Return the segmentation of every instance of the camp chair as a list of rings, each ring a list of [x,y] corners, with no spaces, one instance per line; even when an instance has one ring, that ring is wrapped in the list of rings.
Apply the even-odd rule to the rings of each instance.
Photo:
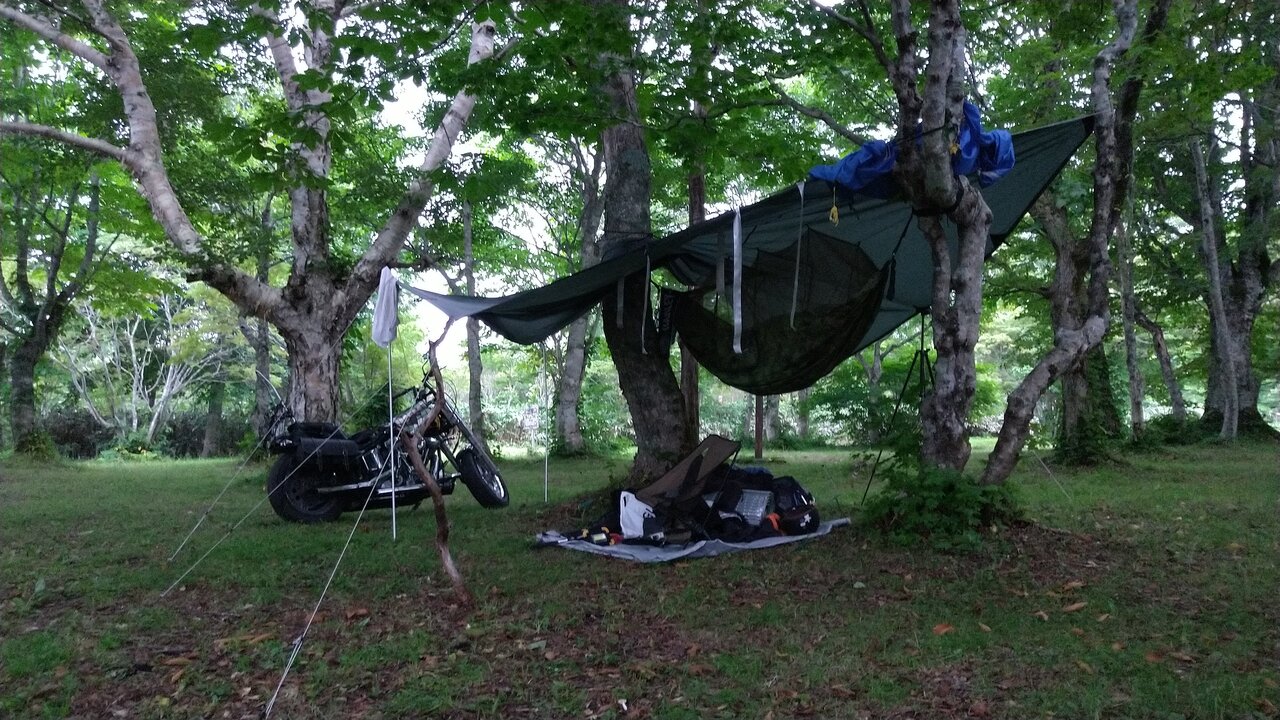
[[[707,477],[725,462],[735,458],[741,446],[738,442],[713,434],[705,438],[693,451],[659,478],[647,486],[636,491],[636,498],[655,508],[668,507],[701,495]]]

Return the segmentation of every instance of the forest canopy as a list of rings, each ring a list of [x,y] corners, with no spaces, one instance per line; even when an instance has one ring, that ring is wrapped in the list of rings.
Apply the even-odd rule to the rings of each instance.
[[[422,310],[405,306],[406,330],[387,358],[370,340],[371,296],[383,265],[448,293],[505,294],[540,286],[722,211],[761,199],[872,140],[892,140],[921,125],[945,129],[904,147],[892,178],[913,206],[950,208],[943,219],[915,218],[914,234],[933,249],[932,316],[881,338],[811,387],[761,401],[769,439],[797,443],[880,443],[899,397],[925,429],[921,452],[929,464],[964,467],[971,433],[998,433],[1011,458],[1034,436],[1069,460],[1117,443],[1183,433],[1274,435],[1280,420],[1277,200],[1280,195],[1280,59],[1273,4],[1233,2],[1016,3],[967,8],[949,2],[745,3],[432,3],[427,7],[336,0],[275,3],[0,2],[0,399],[4,413],[0,447],[81,457],[228,454],[250,447],[271,405],[283,398],[299,417],[360,425],[376,417],[379,387],[418,383],[425,342],[441,328],[412,325]],[[635,277],[625,292],[534,347],[515,347],[478,325],[457,328],[447,373],[478,432],[500,446],[530,444],[578,454],[630,443],[656,465],[705,432],[750,435],[754,400],[681,363],[616,329],[639,318],[659,336],[661,292]],[[989,126],[1022,130],[1088,114],[1100,127],[986,264],[988,192],[934,168],[966,100]],[[903,376],[922,338],[937,374],[927,388]],[[689,277],[657,272],[654,285],[687,290]]]

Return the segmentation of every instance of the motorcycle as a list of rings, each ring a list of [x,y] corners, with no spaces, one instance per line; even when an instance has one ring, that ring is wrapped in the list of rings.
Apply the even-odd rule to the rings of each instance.
[[[268,474],[267,491],[272,509],[283,519],[304,524],[334,521],[345,511],[367,507],[416,506],[430,495],[428,487],[417,473],[399,439],[402,429],[411,431],[429,418],[439,404],[439,414],[416,438],[416,447],[424,466],[444,494],[451,494],[460,479],[483,508],[504,508],[509,502],[508,490],[496,466],[446,397],[439,397],[430,383],[430,373],[425,373],[422,385],[395,394],[393,403],[412,393],[412,403],[386,426],[366,428],[347,437],[336,424],[296,422],[287,404],[279,403],[269,423],[264,443],[269,451],[279,456]]]

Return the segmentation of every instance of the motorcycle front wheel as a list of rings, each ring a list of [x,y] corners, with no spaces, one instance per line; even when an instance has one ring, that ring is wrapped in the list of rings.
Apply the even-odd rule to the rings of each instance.
[[[305,464],[299,466],[293,454],[281,455],[269,473],[267,487],[270,504],[278,516],[289,521],[309,524],[334,521],[341,515],[343,508],[337,497],[317,492],[318,474],[313,466]]]
[[[507,488],[492,460],[486,455],[472,448],[464,448],[457,456],[459,472],[464,483],[470,492],[481,506],[487,508],[500,508],[508,505],[509,499]]]

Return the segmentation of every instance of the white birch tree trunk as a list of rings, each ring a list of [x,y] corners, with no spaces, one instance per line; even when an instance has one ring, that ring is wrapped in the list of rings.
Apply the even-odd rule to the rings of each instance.
[[[1209,282],[1209,303],[1213,321],[1214,340],[1212,347],[1223,376],[1222,391],[1223,420],[1219,435],[1221,439],[1231,441],[1238,436],[1240,400],[1236,375],[1237,360],[1234,344],[1229,334],[1229,325],[1224,303],[1216,236],[1217,217],[1213,207],[1204,156],[1200,141],[1196,139],[1191,142],[1190,147],[1196,178],[1196,194],[1199,202],[1202,236],[1202,253]]]
[[[982,476],[982,482],[990,484],[1002,483],[1012,474],[1021,450],[1029,436],[1030,422],[1037,403],[1051,383],[1065,371],[1081,361],[1090,350],[1101,342],[1109,325],[1109,244],[1127,195],[1133,149],[1131,127],[1143,81],[1140,76],[1128,77],[1117,94],[1112,87],[1112,73],[1117,61],[1129,51],[1137,35],[1138,17],[1136,0],[1113,0],[1112,4],[1117,30],[1115,37],[1094,59],[1090,92],[1095,113],[1095,160],[1093,190],[1093,208],[1088,238],[1090,263],[1086,313],[1078,328],[1064,328],[1056,333],[1054,345],[1009,396],[1000,433]],[[1143,41],[1151,41],[1162,30],[1167,20],[1170,0],[1158,0],[1148,16],[1143,32]]]
[[[1137,308],[1132,276],[1132,255],[1129,237],[1130,228],[1123,223],[1117,227],[1118,272],[1121,288],[1123,330],[1126,353],[1126,363],[1129,381],[1130,432],[1132,440],[1138,440],[1143,435],[1144,424],[1143,404],[1145,392],[1144,383],[1139,360],[1135,325]]]
[[[566,338],[563,367],[556,389],[555,420],[556,434],[564,452],[571,455],[584,453],[587,449],[581,425],[580,412],[587,361],[587,347],[596,334],[595,313],[591,312],[570,324]],[[602,169],[600,153],[592,154],[590,166],[587,161],[587,155],[576,143],[573,148],[574,158],[574,173],[581,183],[579,194],[582,204],[577,231],[580,249],[581,269],[595,266],[601,258],[597,239],[604,208],[600,187]]]

